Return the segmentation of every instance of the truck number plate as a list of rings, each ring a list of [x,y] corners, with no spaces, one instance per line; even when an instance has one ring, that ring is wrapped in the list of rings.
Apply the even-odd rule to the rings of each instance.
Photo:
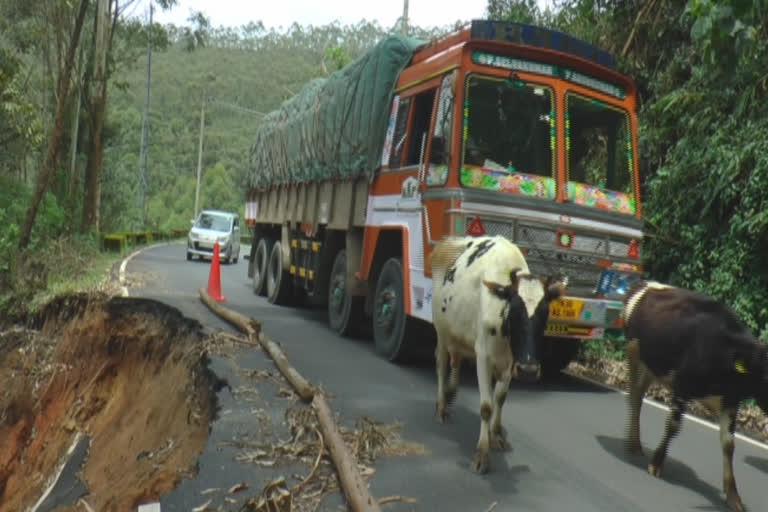
[[[553,300],[550,304],[550,319],[567,320],[579,320],[583,306],[583,301],[576,299],[559,299],[557,300]]]

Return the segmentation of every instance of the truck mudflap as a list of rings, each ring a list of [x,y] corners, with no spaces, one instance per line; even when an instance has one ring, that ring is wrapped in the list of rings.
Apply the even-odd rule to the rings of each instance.
[[[618,331],[622,328],[621,313],[623,306],[622,302],[614,300],[565,296],[550,303],[549,319],[545,332],[546,336],[586,339],[604,338],[606,331]]]

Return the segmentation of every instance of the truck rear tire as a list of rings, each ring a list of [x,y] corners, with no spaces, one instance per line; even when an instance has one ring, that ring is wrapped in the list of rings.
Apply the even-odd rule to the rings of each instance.
[[[577,340],[553,337],[543,337],[544,346],[540,360],[543,379],[552,379],[558,377],[563,369],[565,369],[578,353],[581,341]]]
[[[328,293],[328,314],[330,327],[338,334],[348,337],[361,334],[361,321],[364,316],[364,299],[360,297],[350,296],[347,290],[347,273],[346,252],[343,248],[336,255],[331,269]]]
[[[267,267],[267,297],[270,303],[278,305],[284,305],[288,303],[292,294],[291,274],[283,267],[281,241],[275,241],[271,248],[270,255]]]
[[[373,334],[376,351],[390,361],[401,363],[409,361],[414,354],[415,349],[409,335],[414,332],[415,320],[408,316],[405,311],[405,300],[402,265],[399,258],[390,258],[384,264],[378,277],[375,290],[373,312]]]
[[[254,293],[262,296],[266,296],[267,269],[267,265],[273,242],[269,237],[261,237],[257,244],[254,256],[253,267],[253,281],[252,279]]]

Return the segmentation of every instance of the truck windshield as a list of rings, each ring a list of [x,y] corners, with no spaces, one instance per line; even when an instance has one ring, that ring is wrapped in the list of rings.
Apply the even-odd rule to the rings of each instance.
[[[568,185],[567,195],[569,200],[577,204],[630,214],[634,214],[636,210],[633,179],[632,141],[630,134],[628,115],[625,111],[594,99],[570,93],[566,95],[567,159]]]
[[[551,199],[555,198],[555,185],[553,164],[554,138],[554,114],[551,89],[540,85],[525,83],[513,76],[506,79],[472,75],[468,78],[464,109],[463,162],[461,173],[461,182],[464,186],[481,188],[508,193]]]

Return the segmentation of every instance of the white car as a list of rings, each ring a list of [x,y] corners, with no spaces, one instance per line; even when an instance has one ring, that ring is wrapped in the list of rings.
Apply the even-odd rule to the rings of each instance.
[[[213,210],[202,210],[196,220],[192,220],[192,226],[188,234],[188,242],[186,252],[186,259],[191,260],[195,254],[200,258],[212,258],[215,243],[219,242],[219,249],[220,259],[227,263],[232,262],[237,263],[239,257],[241,236],[240,231],[239,215],[232,212]]]

